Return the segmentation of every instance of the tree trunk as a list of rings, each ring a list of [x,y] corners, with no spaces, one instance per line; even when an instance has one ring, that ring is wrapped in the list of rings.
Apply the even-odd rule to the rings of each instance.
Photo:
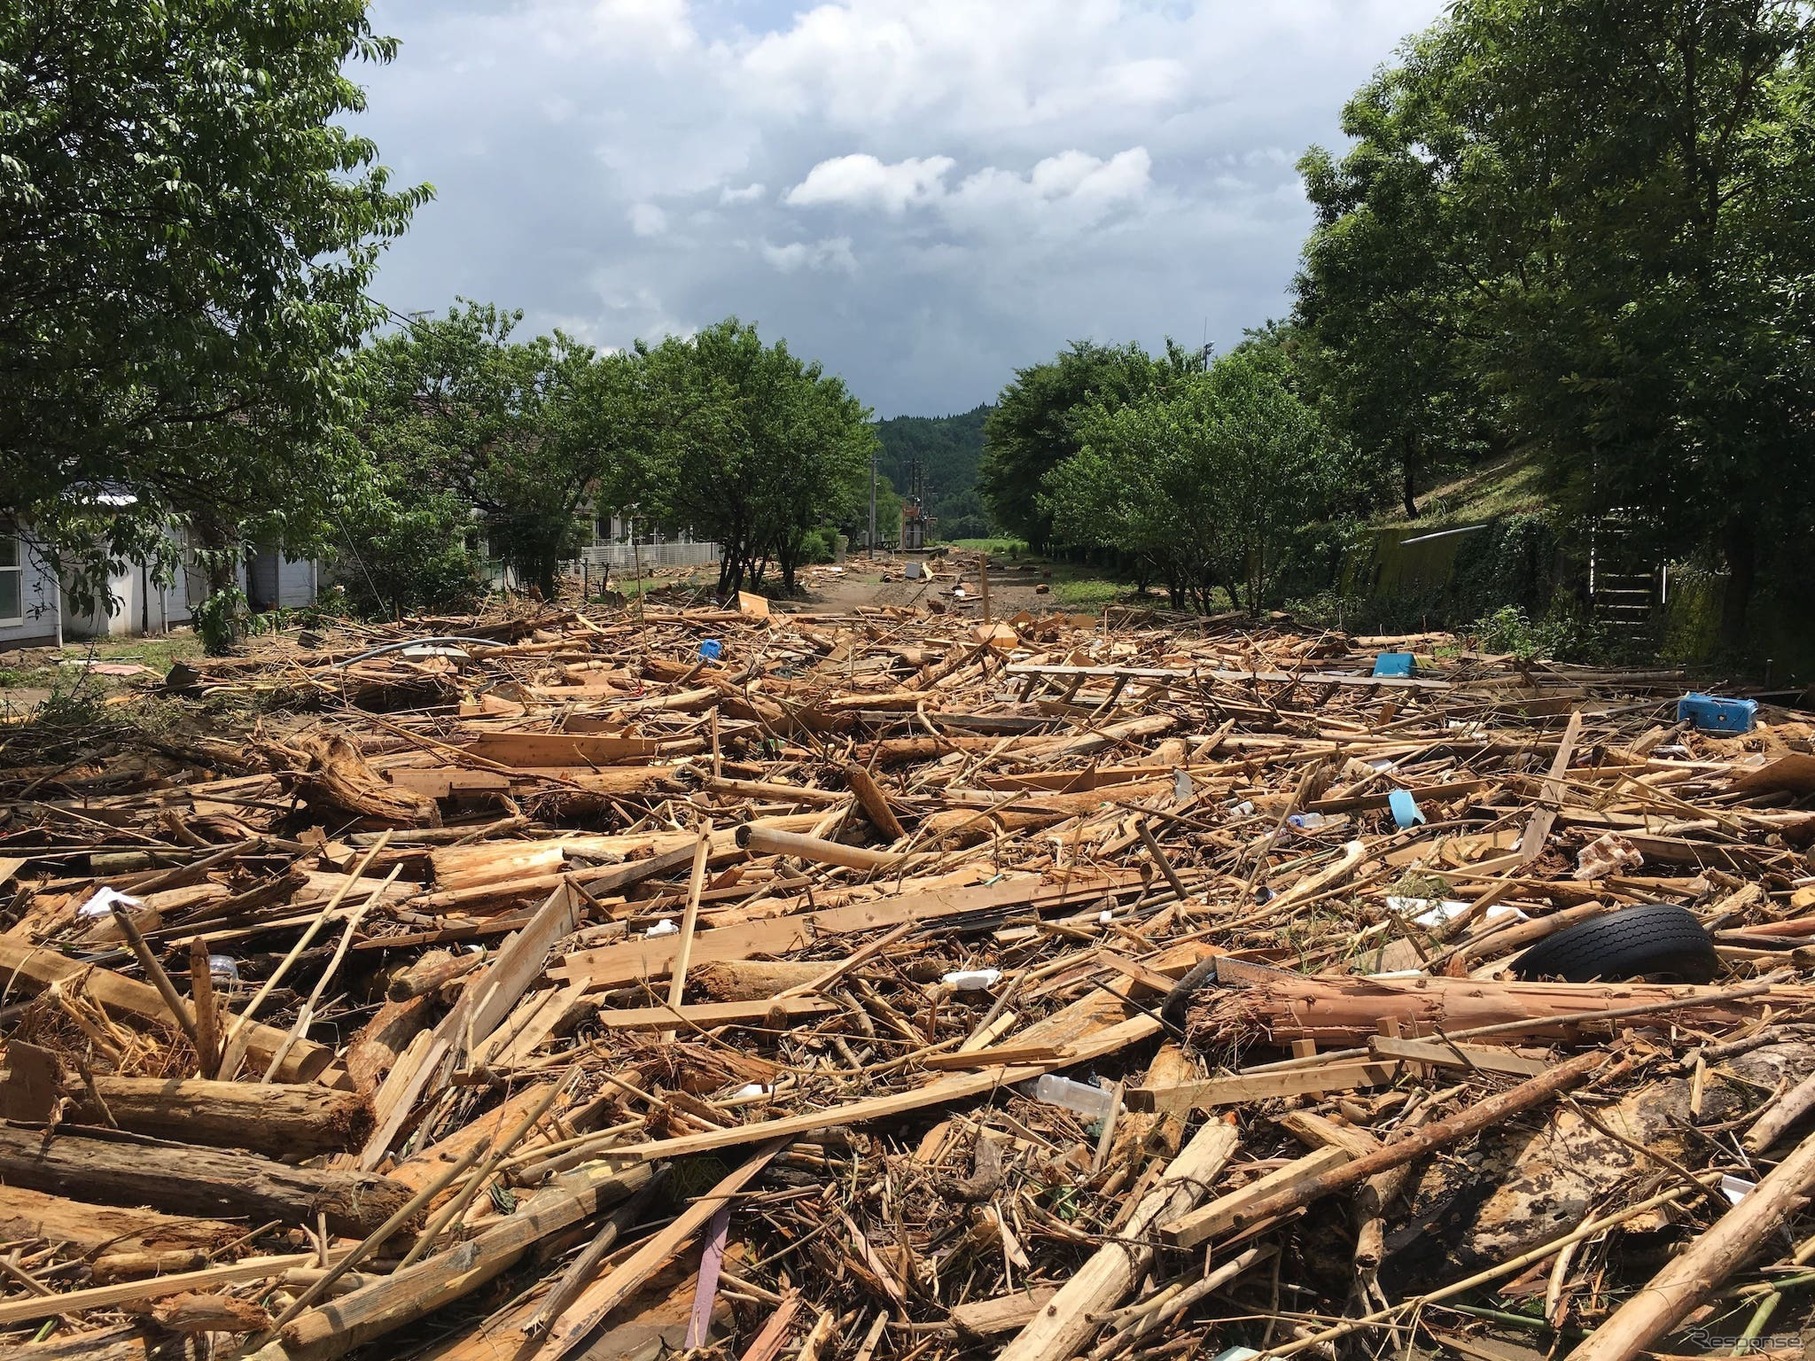
[[[365,1100],[353,1093],[334,1091],[318,1085],[265,1084],[187,1079],[134,1078],[103,1075],[94,1078],[98,1103],[89,1100],[79,1083],[70,1092],[82,1122],[99,1125],[110,1121],[122,1129],[157,1137],[219,1147],[240,1148],[273,1156],[291,1154],[310,1156],[356,1148],[372,1123]]]
[[[1749,517],[1735,516],[1726,521],[1722,534],[1722,546],[1728,573],[1722,600],[1720,627],[1722,645],[1730,653],[1740,651],[1746,643],[1748,609],[1755,582],[1757,547],[1753,525]]]
[[[257,1223],[279,1220],[292,1225],[313,1225],[318,1212],[325,1213],[330,1230],[363,1238],[408,1201],[409,1189],[387,1178],[359,1172],[313,1170],[291,1167],[262,1157],[201,1148],[60,1135],[46,1145],[40,1130],[0,1126],[0,1178],[7,1184],[109,1204],[145,1206],[175,1214],[219,1218],[245,1216]]]

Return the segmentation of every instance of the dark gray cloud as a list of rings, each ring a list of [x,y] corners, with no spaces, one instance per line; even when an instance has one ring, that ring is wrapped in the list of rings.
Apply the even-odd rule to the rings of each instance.
[[[396,64],[354,71],[371,103],[360,123],[400,180],[433,182],[438,195],[388,254],[375,292],[394,308],[440,310],[458,295],[522,307],[536,330],[559,326],[604,346],[690,330],[735,313],[838,372],[881,414],[946,412],[992,398],[1015,366],[1047,357],[1069,339],[1235,341],[1243,328],[1279,314],[1309,216],[1292,163],[1308,143],[1334,141],[1341,104],[1406,34],[1434,19],[1440,0],[1201,0],[836,0],[808,10],[761,0],[523,0],[378,0],[374,24],[404,41]]]

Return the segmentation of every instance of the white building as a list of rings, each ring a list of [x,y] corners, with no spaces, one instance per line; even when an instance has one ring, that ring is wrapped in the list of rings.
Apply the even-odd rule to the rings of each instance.
[[[61,645],[61,594],[55,577],[35,550],[30,535],[18,526],[0,523],[0,651],[29,647]]]
[[[93,610],[79,611],[39,552],[35,552],[29,530],[0,527],[0,650],[19,647],[56,646],[67,640],[161,634],[192,622],[194,610],[208,595],[206,576],[195,565],[185,532],[175,527],[165,530],[180,559],[172,581],[162,584],[149,563],[134,563],[108,577],[107,590],[113,609],[100,602]],[[307,606],[316,602],[320,573],[316,562],[292,559],[272,549],[245,553],[236,565],[235,577],[254,613]]]

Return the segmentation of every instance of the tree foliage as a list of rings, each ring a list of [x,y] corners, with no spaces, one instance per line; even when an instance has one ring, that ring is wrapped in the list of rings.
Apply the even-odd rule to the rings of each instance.
[[[349,61],[390,61],[396,45],[372,34],[363,0],[165,0],[29,0],[0,14],[0,510],[30,521],[60,557],[65,583],[81,601],[104,579],[107,562],[155,548],[157,528],[174,516],[189,520],[203,543],[219,548],[251,533],[300,549],[315,540],[354,463],[332,432],[347,413],[345,355],[378,316],[365,295],[382,244],[403,230],[427,188],[393,190],[371,143],[334,122],[363,108],[362,92],[344,72]]]
[[[850,519],[860,501],[867,505],[869,459],[876,440],[869,413],[835,377],[793,355],[782,341],[766,346],[754,326],[729,318],[687,339],[671,338],[648,354],[653,388],[670,394],[677,419],[672,459],[658,460],[648,495],[661,516],[719,543],[722,554],[719,588],[722,594],[762,583],[771,562],[781,570],[783,589],[794,590],[808,537],[820,527]]]
[[[472,510],[508,568],[522,581],[554,598],[559,563],[577,550],[579,510],[589,503],[614,432],[612,368],[624,362],[556,333],[523,341],[511,339],[522,314],[468,302],[438,319],[422,320],[377,340],[361,354],[363,406],[358,429],[394,497],[400,490],[418,513],[432,511],[436,498],[451,496]]]
[[[361,355],[361,437],[378,477],[376,526],[414,524],[435,537],[437,570],[420,584],[459,581],[447,507],[464,505],[517,578],[553,598],[560,563],[577,555],[584,527],[581,512],[593,507],[691,531],[722,546],[721,593],[761,584],[771,564],[792,591],[800,565],[823,551],[821,531],[851,516],[866,491],[873,436],[868,413],[833,376],[760,338],[755,327],[730,319],[689,338],[601,353],[561,334],[516,340],[521,314],[467,302],[440,319],[424,320],[377,340]],[[393,581],[414,571],[408,563],[384,568]]]
[[[1082,448],[1081,423],[1091,413],[1132,403],[1199,366],[1199,359],[1168,341],[1165,355],[1155,359],[1134,343],[1115,347],[1077,340],[1050,361],[1020,368],[984,421],[985,443],[977,482],[984,502],[997,526],[1024,539],[1038,552],[1054,543],[1051,516],[1040,497],[1046,475]]]
[[[1804,541],[1812,529],[1810,424],[1815,417],[1815,259],[1809,7],[1779,0],[1463,0],[1351,101],[1344,124],[1357,143],[1339,162],[1312,153],[1307,179],[1321,219],[1308,251],[1300,306],[1309,326],[1337,352],[1331,385],[1355,408],[1401,391],[1414,427],[1436,442],[1453,421],[1436,398],[1488,394],[1502,442],[1528,442],[1542,455],[1567,504],[1589,517],[1619,511],[1663,553],[1719,557],[1729,572],[1725,634],[1738,641],[1755,572],[1768,545]],[[1402,373],[1392,357],[1403,351],[1424,356]]]
[[[993,408],[985,404],[966,412],[940,417],[902,416],[878,421],[876,427],[881,446],[877,461],[880,473],[894,488],[911,488],[911,464],[919,467],[925,492],[925,510],[937,519],[937,533],[944,539],[986,537],[993,527],[978,486],[979,470],[984,448],[984,425]],[[896,517],[882,519],[879,511],[879,530],[886,524],[892,532]]]
[[[1251,613],[1260,613],[1280,565],[1284,533],[1326,512],[1338,488],[1340,461],[1316,410],[1293,391],[1287,361],[1276,344],[1248,343],[1214,363],[1206,372],[1182,378],[1167,390],[1117,407],[1097,405],[1078,422],[1081,450],[1048,473],[1041,498],[1060,542],[1118,548],[1144,561],[1167,587],[1175,606],[1212,610],[1219,588]]]

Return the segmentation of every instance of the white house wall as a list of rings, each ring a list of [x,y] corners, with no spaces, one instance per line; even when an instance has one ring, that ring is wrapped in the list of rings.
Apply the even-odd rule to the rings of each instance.
[[[0,650],[36,646],[54,646],[60,643],[60,594],[55,576],[43,567],[31,547],[30,537],[21,537],[21,603],[23,623],[0,623]]]

